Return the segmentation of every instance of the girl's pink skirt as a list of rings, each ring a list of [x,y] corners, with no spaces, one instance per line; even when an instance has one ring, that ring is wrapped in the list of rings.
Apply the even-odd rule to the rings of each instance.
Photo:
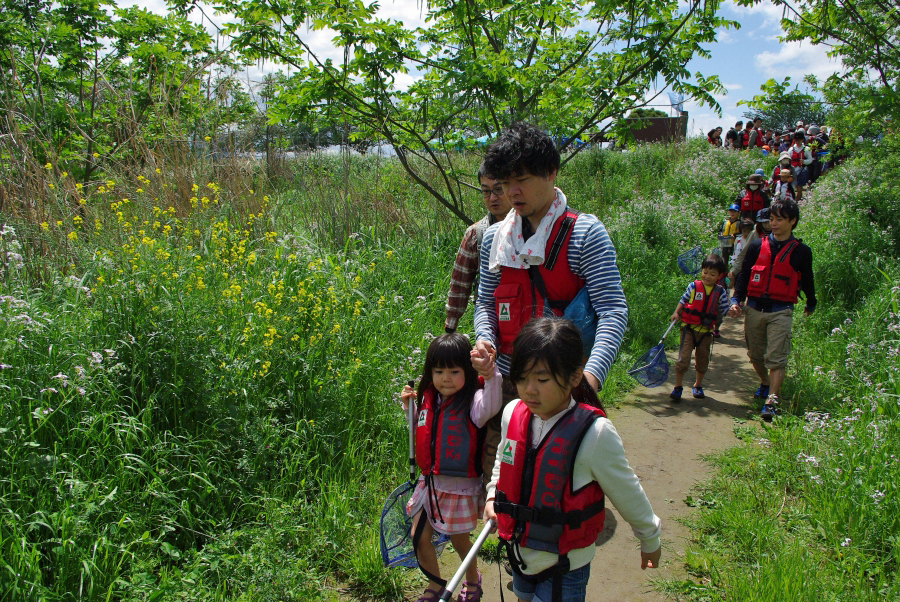
[[[434,489],[437,500],[435,501],[426,488],[424,480],[420,478],[406,508],[409,517],[413,517],[424,508],[434,530],[442,534],[451,535],[471,532],[476,529],[483,513],[484,503],[482,494],[456,494]]]

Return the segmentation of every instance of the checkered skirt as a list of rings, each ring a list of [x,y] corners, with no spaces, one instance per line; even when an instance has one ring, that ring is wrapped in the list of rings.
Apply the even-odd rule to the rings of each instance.
[[[436,501],[429,493],[424,480],[420,479],[406,507],[408,515],[413,517],[424,508],[431,524],[435,531],[442,534],[451,535],[470,532],[476,529],[484,509],[483,495],[457,494],[438,490],[434,490]],[[434,503],[436,508],[431,509]]]

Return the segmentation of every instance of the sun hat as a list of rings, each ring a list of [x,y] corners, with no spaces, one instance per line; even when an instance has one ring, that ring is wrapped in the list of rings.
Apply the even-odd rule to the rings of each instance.
[[[769,208],[765,208],[759,210],[756,215],[756,223],[766,222],[770,221],[769,218]]]
[[[761,168],[757,168],[754,173],[755,174],[760,176],[764,176],[765,174],[764,170]]]
[[[786,151],[783,151],[779,156],[778,160],[779,162],[785,159],[789,160],[790,161],[791,160],[791,156],[790,152]]]
[[[787,182],[794,178],[789,169],[781,169],[778,175],[782,178],[787,178]]]
[[[819,126],[815,125],[811,125],[808,129],[808,134],[812,136],[818,135],[820,133],[820,129]]]
[[[753,184],[758,185],[762,185],[762,176],[755,173],[750,175],[746,184],[749,185]]]
[[[740,211],[740,207],[737,203],[733,203],[728,207],[728,211]]]

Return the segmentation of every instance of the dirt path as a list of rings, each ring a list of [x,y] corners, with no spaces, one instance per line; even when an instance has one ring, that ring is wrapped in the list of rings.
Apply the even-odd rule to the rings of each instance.
[[[666,600],[665,596],[654,591],[651,579],[683,577],[683,555],[689,532],[674,519],[688,515],[691,510],[683,501],[694,485],[710,476],[710,468],[702,459],[703,455],[738,444],[733,432],[735,419],[746,419],[751,412],[750,397],[758,379],[749,364],[743,344],[743,326],[740,320],[726,319],[721,338],[716,342],[704,388],[707,397],[702,400],[693,399],[689,393],[694,373],[692,368],[685,376],[686,395],[680,404],[671,403],[668,397],[674,382],[674,354],[669,352],[670,372],[669,382],[657,388],[641,388],[631,393],[618,408],[611,409],[609,416],[623,440],[628,458],[663,524],[663,563],[658,571],[641,571],[638,542],[630,528],[610,506],[607,512],[607,526],[600,538],[606,542],[599,546],[593,562],[587,597],[588,602],[612,601],[621,602]],[[485,601],[500,600],[497,566],[486,567],[484,577]],[[510,580],[504,572],[503,581],[505,599],[516,601],[508,587]],[[459,563],[455,557],[446,568],[450,575]],[[454,554],[445,554],[442,559],[446,561]]]

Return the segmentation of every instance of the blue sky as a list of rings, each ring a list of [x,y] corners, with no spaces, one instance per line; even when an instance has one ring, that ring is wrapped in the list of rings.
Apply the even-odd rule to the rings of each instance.
[[[749,109],[736,103],[747,100],[760,93],[760,86],[770,78],[782,79],[790,75],[792,83],[801,84],[805,74],[813,74],[822,79],[840,70],[840,63],[828,58],[825,47],[798,42],[779,43],[781,10],[768,2],[750,8],[738,6],[731,0],[725,0],[720,15],[742,24],[739,29],[720,30],[717,41],[709,45],[710,59],[695,58],[688,66],[689,71],[718,76],[727,89],[727,94],[715,96],[722,109],[722,117],[718,117],[713,111],[688,100],[684,107],[689,113],[689,135],[698,137],[719,124],[727,131]],[[418,0],[380,0],[382,17],[402,20],[411,27],[423,25],[422,1]],[[311,32],[309,43],[323,55],[340,61],[341,53],[332,47],[330,41],[333,35],[328,31]],[[118,4],[124,6],[136,4],[158,13],[166,13],[165,0],[118,0]],[[263,72],[275,70],[275,66],[270,64],[247,73],[251,81],[260,81]],[[414,75],[398,76],[398,85],[409,84]],[[662,94],[653,103],[665,104],[668,100],[666,94]],[[222,17],[214,17],[220,23],[226,20]],[[659,106],[660,110],[667,110],[667,106]]]

